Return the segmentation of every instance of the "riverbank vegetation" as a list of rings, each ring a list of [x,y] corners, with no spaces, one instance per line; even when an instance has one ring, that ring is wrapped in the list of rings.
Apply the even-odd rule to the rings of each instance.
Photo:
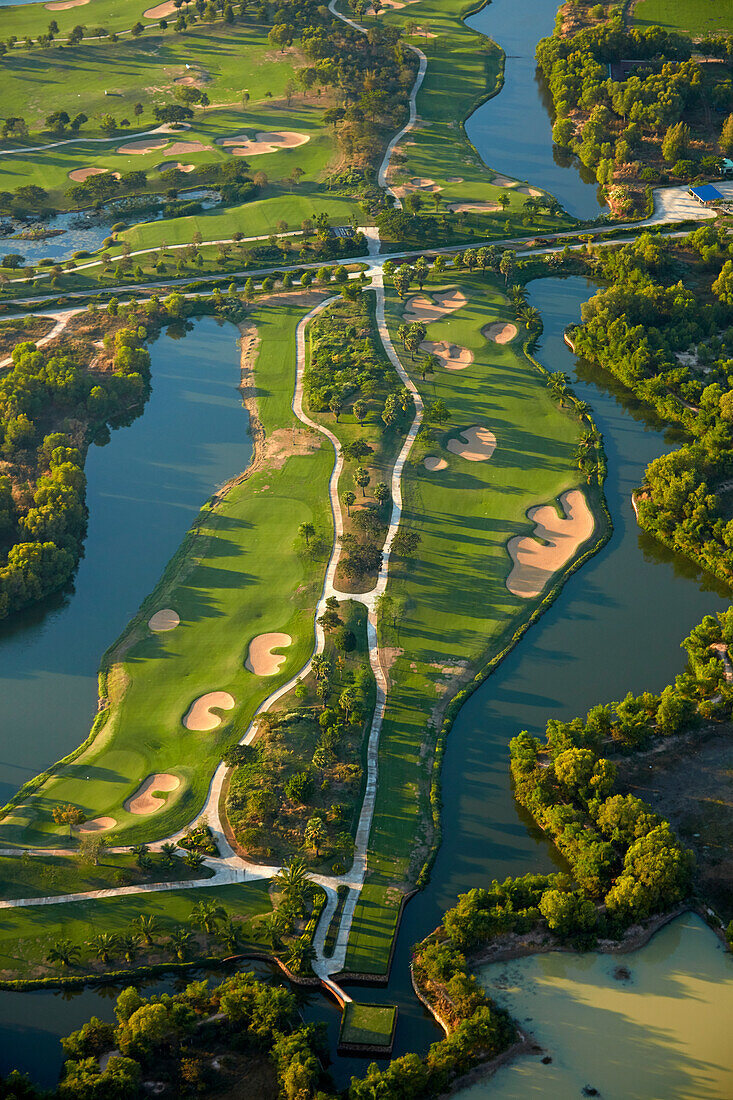
[[[570,332],[575,350],[612,373],[665,421],[683,428],[683,444],[676,450],[654,460],[647,469],[643,486],[635,495],[639,524],[661,541],[700,564],[728,584],[733,580],[733,527],[728,484],[733,468],[733,441],[730,427],[733,411],[730,329],[733,301],[730,290],[733,268],[726,225],[705,225],[678,242],[646,234],[617,250],[599,248],[589,262],[590,272],[611,283],[582,306],[582,324]]]
[[[692,57],[693,43],[688,36],[656,26],[626,26],[616,8],[597,22],[598,5],[585,2],[561,7],[553,36],[541,40],[535,53],[552,98],[555,115],[553,139],[560,148],[572,151],[605,188],[611,208],[617,216],[648,213],[650,186],[666,183],[682,183],[716,176],[722,155],[728,155],[727,120],[733,106],[732,63],[723,39],[705,41],[706,64]]]
[[[66,1058],[57,1090],[40,1093],[26,1080],[14,1074],[0,1084],[3,1095],[31,1100],[37,1097],[83,1100],[111,1097],[128,1100],[154,1093],[165,1098],[206,1094],[227,1097],[245,1094],[267,1100],[285,1096],[329,1099],[331,1080],[322,1068],[326,1053],[324,1025],[304,1025],[300,1019],[295,995],[281,986],[257,980],[251,972],[240,972],[211,987],[206,980],[193,981],[178,992],[145,996],[130,985],[116,996],[114,1024],[93,1017],[79,1029],[61,1040]]]

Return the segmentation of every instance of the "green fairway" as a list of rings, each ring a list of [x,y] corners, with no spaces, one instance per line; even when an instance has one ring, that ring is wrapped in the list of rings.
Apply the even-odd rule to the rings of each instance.
[[[27,35],[34,37],[47,31],[51,20],[55,20],[59,28],[58,37],[62,39],[78,24],[86,25],[91,35],[96,27],[102,26],[111,33],[127,30],[139,19],[146,23],[154,22],[143,18],[144,12],[154,5],[154,0],[89,0],[80,11],[78,6],[62,10],[49,11],[44,3],[4,6],[0,14],[3,36],[8,38],[12,33],[22,40]]]
[[[105,967],[95,958],[86,943],[99,933],[123,934],[130,932],[130,922],[140,914],[157,918],[161,934],[167,934],[176,925],[182,924],[189,930],[192,909],[197,903],[209,900],[224,907],[230,915],[243,921],[242,948],[266,949],[264,930],[260,930],[258,918],[272,911],[267,881],[259,881],[206,889],[188,889],[3,910],[0,922],[0,980],[56,977],[62,979],[79,974],[128,969],[145,962],[177,961],[168,949],[153,947],[145,950],[145,959],[131,964],[117,955]],[[52,945],[66,939],[81,948],[81,957],[78,964],[69,968],[50,965],[44,959]],[[200,935],[190,946],[189,958],[222,951],[221,945]]]
[[[1,824],[2,841],[27,844],[55,843],[60,833],[50,814],[55,802],[79,803],[89,818],[108,815],[119,823],[110,836],[128,843],[165,836],[188,823],[199,809],[224,749],[242,736],[257,705],[302,666],[313,648],[313,611],[322,587],[327,554],[314,559],[305,552],[297,528],[310,521],[329,550],[334,536],[326,486],[333,464],[333,448],[318,435],[301,429],[294,437],[291,404],[295,372],[295,326],[319,296],[314,293],[261,307],[252,314],[261,342],[255,373],[259,417],[268,436],[265,460],[214,505],[207,504],[160,582],[126,632],[105,657],[104,666],[109,668],[109,718],[90,747],[73,764],[59,765],[44,786]],[[293,640],[279,673],[269,677],[256,676],[244,667],[251,639],[274,630],[289,634]],[[130,815],[122,804],[151,773],[170,773],[180,780],[180,787],[166,797],[165,806],[151,816]],[[182,720],[192,703],[205,693],[228,691],[237,703],[214,730],[198,732],[185,729]],[[152,634],[146,623],[153,611],[172,606],[182,618],[180,626],[166,634]]]
[[[340,1043],[368,1046],[389,1046],[393,1035],[397,1011],[395,1006],[353,1002],[347,1003],[344,1009],[339,1036]]]
[[[472,350],[475,361],[462,371],[439,370],[426,384],[412,371],[408,354],[402,359],[428,402],[441,398],[452,414],[448,425],[435,429],[436,443],[414,447],[403,476],[404,523],[423,538],[418,551],[405,567],[393,566],[387,592],[405,601],[398,631],[381,626],[381,644],[395,647],[396,658],[390,671],[391,687],[380,742],[378,795],[370,839],[368,885],[358,902],[345,971],[384,973],[401,896],[395,885],[413,886],[432,844],[429,767],[422,746],[434,743],[448,701],[506,644],[539,604],[541,598],[526,600],[511,595],[505,584],[512,565],[506,546],[508,538],[534,530],[525,513],[531,506],[549,501],[581,482],[572,452],[581,431],[576,414],[560,408],[537,369],[524,357],[517,342],[501,345],[485,340],[480,331],[488,322],[514,322],[503,294],[490,278],[459,278],[469,304],[428,327],[428,340],[444,340]],[[446,449],[446,443],[470,426],[486,426],[497,436],[496,450],[489,461],[468,461]],[[392,291],[387,306],[393,340],[404,309]],[[448,468],[429,473],[422,462],[426,454],[444,459]]]
[[[708,0],[641,0],[634,6],[630,22],[639,26],[659,25],[670,31],[674,31],[699,37],[711,34],[717,31],[729,33],[733,30],[733,0],[716,0],[712,3]]]

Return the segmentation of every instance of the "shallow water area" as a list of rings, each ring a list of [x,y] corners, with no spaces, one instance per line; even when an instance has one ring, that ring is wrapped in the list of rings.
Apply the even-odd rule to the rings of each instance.
[[[530,1055],[500,1069],[495,1076],[456,1094],[466,1100],[522,1100],[536,1096],[549,1100],[560,1100],[581,1095],[584,1087],[592,1086],[604,1100],[649,1100],[658,1096],[670,1100],[728,1100],[733,1094],[733,1063],[730,1040],[730,1022],[733,1017],[733,961],[715,935],[697,915],[686,914],[661,930],[641,950],[625,955],[549,953],[483,967],[478,976],[492,998],[502,1005],[553,1059],[551,1064],[543,1066],[540,1055]],[[624,967],[630,976],[617,975]]]

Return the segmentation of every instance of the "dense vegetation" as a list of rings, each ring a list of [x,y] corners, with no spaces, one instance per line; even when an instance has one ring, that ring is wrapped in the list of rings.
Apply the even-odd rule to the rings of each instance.
[[[21,1075],[13,1074],[0,1084],[0,1095],[18,1100],[31,1100],[42,1095],[77,1100],[129,1100],[151,1094],[169,1097],[226,1094],[237,1082],[253,1090],[248,1094],[270,1100],[280,1097],[327,1100],[329,1080],[321,1067],[325,1050],[324,1025],[303,1025],[299,1019],[295,995],[284,988],[256,980],[252,973],[237,973],[212,989],[205,980],[189,983],[180,993],[143,996],[133,987],[124,988],[115,1003],[116,1025],[95,1017],[61,1041],[66,1059],[57,1091],[41,1094]]]
[[[572,33],[568,23],[560,20],[553,36],[541,40],[535,53],[552,97],[556,118],[553,133],[555,143],[574,152],[584,166],[594,172],[599,183],[607,187],[615,214],[629,214],[635,205],[643,210],[643,184],[682,181],[714,173],[720,161],[719,140],[724,152],[728,152],[728,129],[733,137],[733,125],[724,121],[733,104],[730,58],[719,49],[720,65],[703,65],[691,59],[692,43],[688,37],[658,27],[626,28],[620,16],[613,16],[609,21]],[[711,116],[711,105],[719,120]]]
[[[252,747],[237,746],[226,760],[234,765],[227,798],[227,815],[236,838],[251,859],[280,860],[298,853],[307,862],[342,874],[353,862],[354,833],[362,788],[362,736],[369,727],[375,697],[374,678],[368,663],[365,614],[363,604],[337,603],[324,614],[327,639],[324,654],[314,658],[313,674],[298,685],[286,708],[260,715],[258,738]]]
[[[692,558],[728,583],[733,579],[733,527],[727,488],[733,468],[733,364],[730,326],[733,315],[733,265],[726,226],[703,226],[678,243],[645,234],[617,251],[599,249],[589,262],[591,272],[612,283],[582,306],[583,325],[573,330],[572,338],[576,351],[613,372],[639,399],[653,406],[664,420],[683,426],[686,440],[679,449],[654,460],[646,470],[644,487],[635,495],[640,525],[676,550]]]
[[[138,413],[147,396],[149,384],[149,354],[140,346],[148,334],[144,328],[122,328],[115,334],[111,369],[101,374],[86,367],[82,350],[66,343],[53,350],[38,350],[31,341],[15,345],[12,364],[0,378],[0,517],[0,619],[63,586],[73,574],[81,554],[86,525],[84,458],[89,441],[106,428],[116,426]]]

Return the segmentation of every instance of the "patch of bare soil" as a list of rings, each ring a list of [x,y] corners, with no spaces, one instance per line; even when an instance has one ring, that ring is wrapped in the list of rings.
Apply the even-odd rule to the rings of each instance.
[[[617,760],[619,789],[642,797],[653,810],[669,820],[683,842],[693,850],[697,859],[696,880],[702,896],[709,900],[726,922],[733,918],[733,848],[730,843],[733,832],[733,724],[726,723],[684,735],[628,760]]]
[[[0,361],[11,354],[16,344],[22,341],[35,341],[46,335],[54,326],[54,321],[48,317],[36,317],[32,318],[21,318],[16,320],[3,322],[0,326]]]

